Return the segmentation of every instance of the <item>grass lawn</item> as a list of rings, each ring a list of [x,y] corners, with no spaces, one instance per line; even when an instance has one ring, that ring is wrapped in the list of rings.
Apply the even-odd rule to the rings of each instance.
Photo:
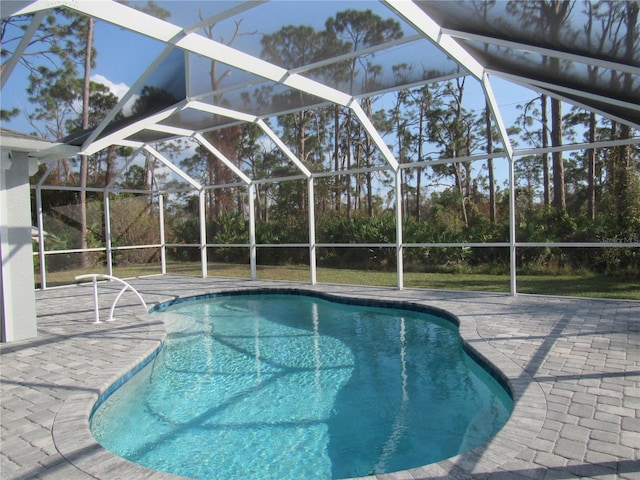
[[[578,275],[517,275],[517,288],[519,293],[640,300],[640,278],[621,278],[585,273]],[[404,278],[404,287],[409,288],[418,288],[444,290],[461,290],[509,293],[509,275],[424,273],[406,272]],[[396,287],[396,276],[394,271],[367,271],[363,270],[318,268],[317,279],[319,283],[381,286]],[[258,266],[258,280],[282,280],[302,282],[308,282],[310,277],[309,267],[305,265],[292,266]],[[250,267],[245,265],[215,263],[208,266],[208,276],[216,277],[250,278]],[[74,283],[75,276],[86,273],[106,273],[106,269],[94,268],[87,270],[71,270],[47,273],[47,287]],[[114,275],[121,278],[127,278],[161,273],[159,264],[118,266],[114,268]],[[199,262],[167,262],[167,273],[176,274],[201,276],[201,268]],[[40,278],[36,272],[36,286],[39,286]]]

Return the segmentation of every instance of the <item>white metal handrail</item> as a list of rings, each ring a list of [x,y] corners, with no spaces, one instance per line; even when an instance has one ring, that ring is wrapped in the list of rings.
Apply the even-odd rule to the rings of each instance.
[[[83,275],[75,276],[75,280],[80,280],[90,278],[92,279],[93,287],[94,306],[95,318],[94,323],[102,323],[99,318],[98,296],[97,287],[97,279],[100,278],[118,282],[124,285],[116,297],[110,309],[109,316],[106,322],[114,321],[113,314],[117,303],[126,290],[129,289],[137,296],[145,310],[145,312],[148,308],[143,298],[135,288],[123,280],[113,276],[105,274],[87,274]]]

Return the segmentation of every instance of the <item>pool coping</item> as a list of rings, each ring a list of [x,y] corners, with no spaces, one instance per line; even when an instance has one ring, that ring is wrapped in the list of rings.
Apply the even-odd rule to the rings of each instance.
[[[432,306],[429,299],[417,300],[381,300],[388,303],[413,305],[449,314],[457,319],[459,333],[466,347],[495,370],[508,385],[514,400],[513,411],[506,424],[492,439],[469,451],[436,463],[402,471],[358,478],[362,480],[397,480],[423,478],[467,478],[475,473],[496,471],[530,447],[543,427],[547,412],[547,404],[540,384],[516,363],[482,338],[478,331],[475,317]],[[80,470],[95,478],[121,478],[178,479],[183,477],[145,468],[120,457],[102,447],[92,436],[89,427],[89,418],[99,397],[160,348],[166,334],[163,326],[158,325],[148,332],[148,346],[133,354],[126,365],[100,373],[100,379],[91,391],[73,394],[66,398],[53,420],[52,435],[56,449],[70,463]],[[212,285],[199,294],[204,296],[231,292],[268,291],[296,291],[302,294],[319,295],[361,302],[367,295],[367,288],[362,288],[357,292],[336,290],[335,286],[315,286],[245,285],[237,287],[220,288]],[[151,323],[151,315],[147,313],[134,313],[137,321]],[[183,296],[171,296],[167,301],[179,301],[195,295]],[[381,302],[375,296],[372,301]],[[150,310],[162,301],[157,301]]]

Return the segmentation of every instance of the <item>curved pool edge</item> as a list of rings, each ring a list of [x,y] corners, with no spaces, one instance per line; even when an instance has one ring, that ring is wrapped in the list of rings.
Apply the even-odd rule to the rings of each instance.
[[[330,286],[309,287],[263,287],[214,289],[195,295],[179,296],[156,302],[148,312],[156,311],[160,305],[176,303],[200,296],[205,297],[218,294],[253,293],[260,291],[267,293],[287,292],[365,304],[388,304],[396,309],[400,305],[419,308],[445,317],[458,325],[459,334],[466,349],[488,366],[496,377],[506,384],[514,400],[513,410],[507,422],[497,434],[485,443],[471,450],[439,462],[404,471],[359,478],[364,479],[394,479],[462,478],[483,472],[494,472],[529,448],[542,428],[546,415],[546,400],[541,386],[524,370],[485,340],[477,331],[475,317],[450,309],[435,307],[426,299],[402,299],[402,291],[389,291],[390,297],[384,300],[364,289],[358,292],[342,292]],[[161,348],[166,332],[163,324],[150,329],[147,340],[137,347],[127,359],[110,370],[96,375],[96,384],[88,391],[68,397],[55,416],[52,428],[53,441],[57,449],[66,460],[80,470],[96,478],[135,478],[172,479],[185,478],[167,473],[148,469],[118,456],[101,446],[92,436],[89,426],[90,417],[100,399],[122,379]],[[150,314],[136,315],[138,321],[152,323]]]
[[[52,427],[52,436],[55,447],[64,458],[78,469],[94,478],[101,479],[121,478],[165,480],[182,478],[167,473],[149,469],[129,461],[106,449],[95,440],[90,430],[90,417],[103,399],[104,399],[155,357],[162,347],[166,334],[165,324],[156,324],[149,314],[132,313],[133,320],[148,325],[147,337],[136,346],[128,357],[120,362],[115,361],[112,369],[104,370],[94,375],[95,384],[88,385],[86,391],[69,396],[64,402],[55,415]]]

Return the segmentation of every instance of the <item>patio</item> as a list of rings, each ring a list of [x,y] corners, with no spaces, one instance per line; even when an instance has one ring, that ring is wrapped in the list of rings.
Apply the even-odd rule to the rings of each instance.
[[[528,478],[553,479],[584,478],[639,479],[640,473],[640,302],[460,292],[267,282],[172,276],[138,278],[131,281],[149,306],[179,297],[236,289],[287,288],[324,292],[328,294],[420,303],[444,309],[459,317],[461,336],[482,356],[486,358],[507,378],[515,399],[515,409],[507,425],[491,441],[469,452],[429,466],[375,477],[381,479],[447,479],[454,478],[511,479]],[[163,324],[145,313],[132,293],[125,294],[116,310],[116,322],[93,324],[93,292],[88,284],[37,291],[38,335],[35,339],[0,345],[2,372],[0,387],[2,393],[1,470],[3,479],[176,478],[136,466],[104,450],[90,436],[87,417],[99,394],[160,346],[165,334]],[[121,286],[101,282],[99,289],[102,319]]]

